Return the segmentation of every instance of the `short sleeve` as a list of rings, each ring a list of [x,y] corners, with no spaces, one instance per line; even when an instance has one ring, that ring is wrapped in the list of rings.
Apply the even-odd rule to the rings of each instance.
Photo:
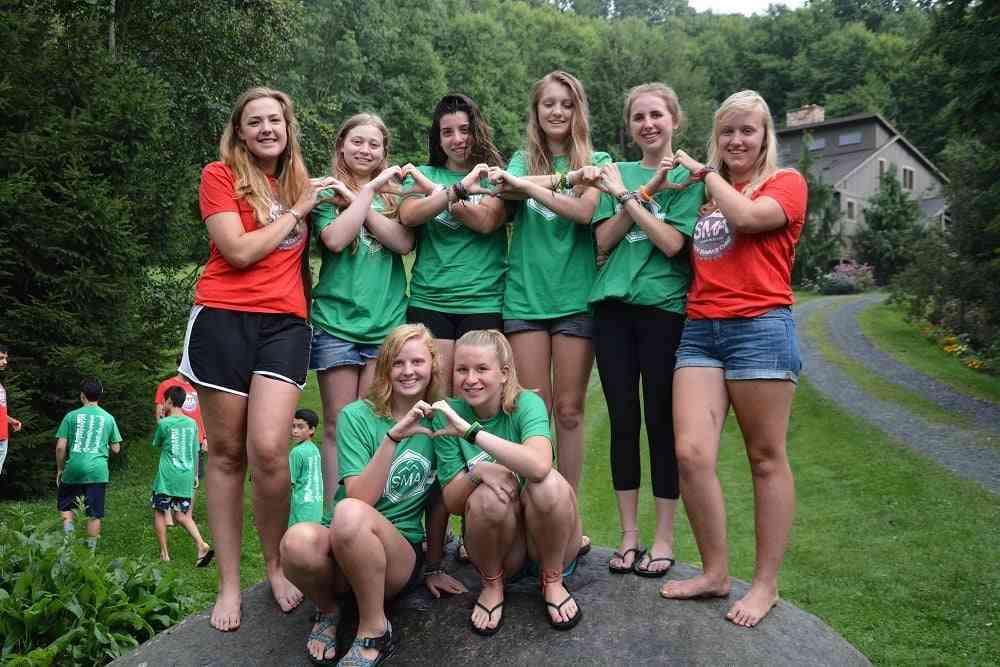
[[[704,201],[704,183],[697,182],[680,191],[667,190],[660,194],[668,194],[667,201],[660,204],[665,204],[665,218],[679,231],[686,237],[691,237],[699,215],[700,208]],[[688,178],[689,172],[682,168],[682,172],[676,175],[672,173],[667,176],[672,182],[682,182]]]
[[[796,171],[789,169],[785,169],[776,174],[757,191],[755,199],[766,196],[772,198],[780,205],[784,212],[790,228],[795,229],[804,223],[808,194],[808,186],[804,178]]]
[[[519,177],[527,175],[527,166],[524,151],[517,151],[511,158],[510,162],[507,166],[506,171],[513,176]]]
[[[214,162],[207,165],[202,172],[199,194],[199,202],[201,214],[203,220],[217,213],[224,212],[240,212],[235,197],[235,182],[232,172],[229,167],[220,162]]]
[[[289,473],[291,482],[293,486],[301,480],[303,458],[299,450],[299,446],[297,444],[289,453]]]
[[[58,429],[56,433],[56,438],[68,438],[70,429],[70,419],[68,413],[62,420]]]
[[[338,417],[336,432],[339,482],[349,477],[359,475],[364,469],[374,454],[376,443],[372,442],[374,435],[363,413],[370,411],[363,402],[358,401],[344,408]]]
[[[312,212],[312,218],[315,237],[319,240],[320,233],[335,220],[339,213],[336,207],[332,203],[324,202],[316,205]]]
[[[521,444],[531,437],[542,436],[551,441],[552,437],[549,422],[549,416],[543,399],[536,393],[530,390],[522,390],[517,399],[517,404],[514,412],[515,424]]]
[[[437,462],[437,478],[440,486],[444,489],[465,467],[465,463],[458,438],[452,436],[442,437],[434,438],[435,455]]]
[[[595,224],[614,216],[616,212],[615,202],[613,198],[606,193],[601,193],[591,219],[591,224]],[[592,162],[593,166],[602,166],[613,163],[609,154],[605,152],[595,152],[592,156]]]
[[[110,419],[111,425],[109,442],[113,444],[121,442],[123,438],[120,433],[117,423],[113,415]]]
[[[601,166],[608,165],[614,163],[611,157],[608,153],[600,151],[592,153],[592,166]]]
[[[151,446],[155,448],[162,448],[164,437],[164,427],[165,421],[161,420],[158,424],[153,436],[151,443]]]

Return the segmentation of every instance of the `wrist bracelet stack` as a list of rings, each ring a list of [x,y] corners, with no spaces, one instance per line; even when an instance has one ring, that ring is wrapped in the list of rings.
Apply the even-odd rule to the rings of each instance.
[[[462,201],[468,200],[470,195],[464,185],[460,181],[455,183],[452,187],[456,199]]]
[[[558,181],[556,185],[553,189],[555,191],[562,191],[568,189],[570,186],[568,173],[561,172],[557,172],[558,177]]]
[[[475,444],[476,437],[483,428],[478,421],[474,421],[469,427],[462,436],[464,440],[472,444]]]
[[[291,214],[296,221],[296,225],[302,222],[302,216],[295,211],[294,208],[290,208],[286,210],[290,214]]]
[[[629,200],[633,200],[640,201],[640,196],[637,192],[631,191],[627,191],[616,197],[617,201],[623,206],[625,206]]]
[[[648,203],[652,201],[653,195],[647,190],[645,186],[641,186],[637,192],[639,200],[644,203]]]

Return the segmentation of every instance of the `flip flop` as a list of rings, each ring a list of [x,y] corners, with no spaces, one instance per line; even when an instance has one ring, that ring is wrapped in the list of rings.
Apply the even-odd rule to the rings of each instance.
[[[576,613],[569,621],[560,622],[553,619],[552,615],[547,612],[549,607],[554,608],[557,612],[561,612],[561,608],[567,603],[575,600],[571,592],[558,605],[545,600],[546,610],[546,616],[550,624],[554,629],[562,631],[568,630],[576,626],[580,620],[583,614],[582,608],[579,607],[579,603],[577,603],[578,608]]]
[[[612,559],[609,559],[608,568],[611,573],[620,574],[626,574],[634,571],[635,563],[639,561],[645,553],[645,549],[638,545],[637,547],[628,549],[623,552],[613,552]],[[624,561],[628,558],[629,554],[634,554],[632,566],[618,566],[612,565],[611,560],[618,559]]]
[[[674,558],[668,557],[651,558],[646,562],[645,566],[640,566],[641,556],[634,561],[632,571],[639,576],[649,578],[660,578],[666,575],[676,562]],[[668,567],[661,570],[653,570],[649,568],[652,564],[659,562],[669,562]]]
[[[199,557],[196,561],[196,567],[200,568],[208,566],[212,560],[214,556],[214,549],[210,548],[203,556]]]
[[[581,545],[579,549],[576,557],[579,558],[585,555],[591,551],[592,546],[592,542],[589,536],[585,535],[581,535]]]
[[[494,635],[499,631],[503,624],[505,616],[502,612],[504,601],[502,600],[492,608],[487,608],[476,600],[475,606],[481,608],[488,616],[488,620],[492,621],[492,616],[495,611],[500,610],[500,616],[496,626],[479,628],[472,621],[470,616],[470,626],[473,632],[482,636],[490,636]]]

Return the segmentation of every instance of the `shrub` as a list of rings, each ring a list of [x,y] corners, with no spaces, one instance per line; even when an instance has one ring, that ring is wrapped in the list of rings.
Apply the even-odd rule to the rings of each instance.
[[[91,552],[80,537],[73,534],[64,537],[56,519],[32,525],[26,513],[14,510],[0,526],[0,634],[3,638],[0,662],[10,667],[42,667],[52,665],[103,665],[181,619],[192,608],[191,600],[179,594],[176,577],[141,559],[118,558],[111,560]]]
[[[866,264],[857,264],[851,261],[843,261],[834,267],[832,271],[820,277],[817,283],[817,291],[823,294],[851,294],[866,291],[873,288],[875,284],[874,276],[872,267]]]

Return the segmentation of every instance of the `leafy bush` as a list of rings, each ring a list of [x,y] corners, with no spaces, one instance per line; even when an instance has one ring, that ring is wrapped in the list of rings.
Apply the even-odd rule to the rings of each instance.
[[[920,209],[916,202],[903,190],[894,165],[890,166],[881,178],[878,193],[870,199],[865,209],[864,220],[853,240],[856,255],[860,261],[870,264],[874,269],[874,276],[878,285],[885,285],[913,260],[913,247],[923,234],[920,224]]]
[[[866,264],[857,264],[851,261],[844,261],[835,266],[833,270],[821,276],[817,283],[817,291],[823,294],[851,294],[866,291],[874,287],[875,281],[872,267]]]
[[[56,519],[32,526],[24,513],[12,511],[0,528],[0,634],[3,638],[0,661],[10,667],[45,667],[51,665],[103,665],[180,620],[190,610],[192,600],[179,594],[176,578],[145,561],[126,558],[109,559],[91,552],[77,535],[64,536]]]

